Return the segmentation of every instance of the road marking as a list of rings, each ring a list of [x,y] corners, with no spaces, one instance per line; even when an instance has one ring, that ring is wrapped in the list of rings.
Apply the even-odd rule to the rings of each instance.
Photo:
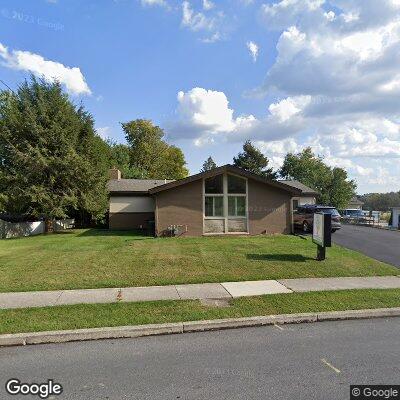
[[[323,363],[333,370],[338,374],[342,373],[341,372],[340,370],[336,368],[325,359],[323,359],[325,358],[321,359],[322,364]]]
[[[274,326],[280,330],[283,331],[286,330],[280,326],[279,325],[275,323]]]

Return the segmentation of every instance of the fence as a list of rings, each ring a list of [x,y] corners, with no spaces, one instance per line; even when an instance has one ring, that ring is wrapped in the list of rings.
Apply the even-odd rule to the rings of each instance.
[[[340,221],[344,224],[348,224],[368,226],[372,227],[388,229],[395,229],[389,223],[387,218],[383,217],[383,213],[372,211],[374,212],[369,212],[362,216],[348,217],[350,216],[342,216]]]
[[[20,237],[36,235],[41,234],[45,232],[45,221],[23,222],[12,223],[0,220],[0,239],[4,239]],[[74,223],[74,219],[66,219],[62,220],[56,220],[52,222],[53,231],[61,231],[72,227]]]

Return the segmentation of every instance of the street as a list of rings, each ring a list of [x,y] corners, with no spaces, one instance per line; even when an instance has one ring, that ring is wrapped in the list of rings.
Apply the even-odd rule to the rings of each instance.
[[[10,396],[5,393],[5,382],[11,378],[18,378],[25,383],[42,382],[52,379],[61,384],[64,390],[61,396],[51,398],[74,399],[163,399],[320,399],[327,400],[349,399],[349,384],[400,384],[400,318],[383,319],[362,320],[253,328],[144,338],[0,348],[0,398],[32,398],[25,396]]]
[[[400,232],[391,231],[387,230],[363,226],[349,225],[342,224],[342,228],[333,234],[332,238],[335,243],[353,250],[355,250],[376,259],[398,267],[400,268]]]

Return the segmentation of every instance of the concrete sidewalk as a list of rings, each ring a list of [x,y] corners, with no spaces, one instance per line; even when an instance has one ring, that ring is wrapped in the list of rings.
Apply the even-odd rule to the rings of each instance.
[[[350,277],[328,278],[311,278],[253,281],[195,284],[162,286],[117,288],[91,289],[27,292],[0,293],[0,309],[54,306],[63,305],[105,303],[165,300],[210,299],[220,299],[224,300],[239,297],[298,292],[356,289],[381,289],[400,288],[400,276],[385,276],[383,277]]]

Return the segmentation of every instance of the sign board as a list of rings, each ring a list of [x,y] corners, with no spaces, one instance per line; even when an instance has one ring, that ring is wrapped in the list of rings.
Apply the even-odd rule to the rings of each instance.
[[[331,215],[326,213],[315,213],[313,217],[313,242],[322,247],[331,247]]]

